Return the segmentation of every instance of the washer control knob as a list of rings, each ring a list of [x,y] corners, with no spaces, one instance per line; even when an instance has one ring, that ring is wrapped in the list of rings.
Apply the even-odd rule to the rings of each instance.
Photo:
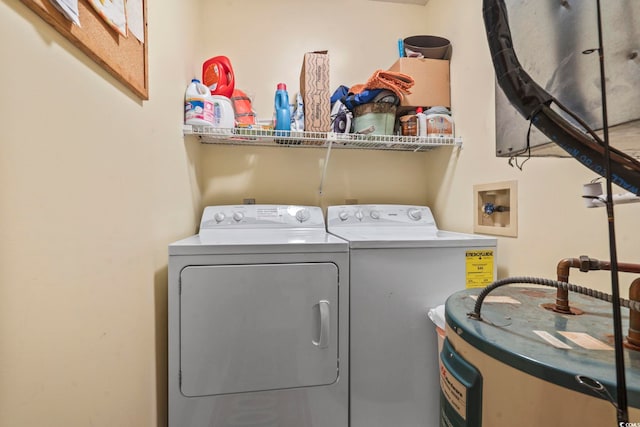
[[[364,214],[362,210],[357,210],[354,215],[356,219],[358,219],[360,221],[364,218]]]
[[[370,213],[370,217],[373,219],[380,219],[380,211],[376,210],[372,210]]]
[[[241,212],[234,212],[233,214],[233,218],[236,222],[240,222],[244,217],[244,214]]]
[[[349,216],[348,212],[346,211],[340,211],[338,215],[339,219],[343,221],[347,220]]]
[[[303,222],[307,221],[310,217],[310,213],[308,209],[301,209],[296,212],[295,216],[298,221],[302,223]]]
[[[408,210],[408,217],[413,220],[416,221],[420,220],[422,218],[422,214],[420,210],[415,208],[412,208]]]
[[[224,213],[220,212],[217,212],[214,216],[215,221],[218,223],[222,222],[225,218],[225,217]]]

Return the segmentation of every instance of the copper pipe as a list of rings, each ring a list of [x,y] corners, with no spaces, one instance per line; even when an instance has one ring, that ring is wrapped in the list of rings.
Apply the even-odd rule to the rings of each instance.
[[[628,334],[627,339],[628,346],[637,350],[640,349],[640,313],[634,310],[630,310],[630,315],[629,330]],[[640,278],[636,278],[630,286],[629,291],[629,299],[635,301],[640,301]]]
[[[566,258],[560,261],[557,266],[557,280],[562,282],[569,283],[569,274],[570,268],[578,268],[583,272],[599,269],[599,261],[585,256],[580,256],[580,258]],[[575,308],[571,308],[569,304],[569,299],[568,290],[564,289],[558,288],[557,291],[555,304],[544,304],[543,307],[564,314],[582,314],[583,311]]]
[[[618,271],[622,272],[631,273],[635,273],[640,274],[640,264],[628,263],[618,263]],[[611,263],[608,261],[598,261],[599,263],[600,269],[605,270],[611,270]]]
[[[576,258],[565,258],[558,263],[557,268],[557,280],[562,282],[569,283],[569,274],[570,268],[576,268],[580,267],[581,263],[580,259]],[[558,288],[557,290],[555,306],[547,307],[559,313],[571,314],[569,303],[569,299],[568,290]]]
[[[560,261],[557,266],[557,280],[565,283],[569,283],[569,272],[571,268],[579,268],[581,272],[586,272],[594,270],[611,270],[611,265],[610,261],[602,261],[584,256],[577,258],[566,258]],[[568,291],[559,288],[557,292],[555,304],[545,304],[544,307],[563,314],[582,314],[581,310],[570,307],[569,300]],[[630,263],[618,263],[618,272],[635,273],[640,274],[640,264]],[[640,345],[640,314],[636,313],[638,325],[637,331],[638,335],[633,339],[637,339]],[[640,288],[638,290],[638,300],[640,300]]]

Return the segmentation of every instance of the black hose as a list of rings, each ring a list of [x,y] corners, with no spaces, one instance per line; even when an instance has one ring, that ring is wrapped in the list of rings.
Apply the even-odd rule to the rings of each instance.
[[[613,303],[613,297],[609,294],[599,291],[570,283],[543,278],[529,277],[511,277],[493,282],[481,291],[476,300],[473,312],[468,313],[469,317],[477,320],[481,320],[481,309],[483,301],[490,292],[499,287],[511,284],[533,284],[547,286],[575,292],[608,302]],[[640,302],[636,301],[619,298],[620,306],[627,308],[631,310],[640,312]]]

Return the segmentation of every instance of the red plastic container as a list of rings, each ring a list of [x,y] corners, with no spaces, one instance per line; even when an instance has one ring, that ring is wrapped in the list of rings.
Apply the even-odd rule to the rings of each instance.
[[[210,90],[212,95],[221,95],[230,98],[232,95],[235,85],[235,80],[233,70],[231,66],[229,58],[225,56],[217,56],[207,60],[203,64],[202,77],[202,81]]]

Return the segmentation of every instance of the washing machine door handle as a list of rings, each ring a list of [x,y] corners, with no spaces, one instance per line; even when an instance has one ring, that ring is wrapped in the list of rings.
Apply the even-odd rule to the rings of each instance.
[[[329,346],[330,328],[330,305],[329,301],[325,300],[320,300],[314,307],[318,307],[319,314],[318,331],[318,340],[312,340],[312,343],[319,348],[326,348]]]

